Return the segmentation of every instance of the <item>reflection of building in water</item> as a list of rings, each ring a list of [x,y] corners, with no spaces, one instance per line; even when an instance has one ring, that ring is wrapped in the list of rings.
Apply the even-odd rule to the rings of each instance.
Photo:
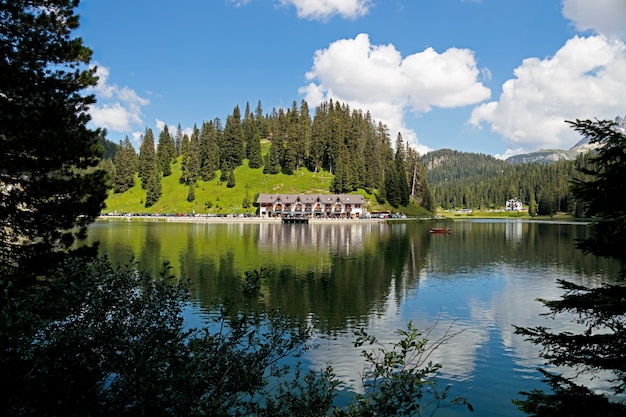
[[[364,206],[365,200],[363,196],[358,194],[260,194],[257,200],[259,207],[259,216],[264,217],[297,216],[310,217],[325,217],[358,218],[363,216],[366,211]]]
[[[506,222],[505,231],[505,235],[507,242],[518,243],[522,242],[523,228],[523,223],[520,221],[515,221],[511,222]]]
[[[374,229],[387,229],[387,225],[383,223],[351,223],[335,222],[331,224],[310,224],[278,225],[270,223],[260,223],[258,244],[260,249],[270,249],[273,253],[306,250],[320,251],[324,246],[328,248],[328,253],[345,255],[355,250],[362,250],[364,243],[364,236],[378,235]]]

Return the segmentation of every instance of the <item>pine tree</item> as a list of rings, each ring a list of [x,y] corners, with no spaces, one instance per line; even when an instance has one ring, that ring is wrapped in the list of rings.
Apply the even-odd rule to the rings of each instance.
[[[106,196],[105,171],[96,168],[103,150],[97,143],[98,131],[87,128],[89,107],[95,103],[95,97],[85,89],[96,85],[95,68],[87,68],[91,58],[91,50],[83,45],[81,38],[71,36],[78,27],[77,2],[62,0],[13,0],[2,2],[0,6],[0,153],[0,208],[0,275],[27,283],[34,277],[55,266],[70,253],[92,255],[96,253],[96,247],[88,248],[79,243],[85,236],[87,227],[103,209]]]
[[[215,174],[219,167],[219,142],[220,144],[219,132],[215,129],[215,125],[213,121],[203,123],[200,135],[200,176],[205,181],[209,181],[215,178]]]
[[[176,135],[174,140],[175,152],[175,157],[177,157],[181,155],[182,149],[182,142],[184,134],[183,133],[180,123],[179,122],[177,129]]]
[[[227,164],[232,169],[242,164],[242,161],[245,155],[243,131],[241,123],[241,117],[239,107],[235,106],[233,114],[227,117],[226,123],[224,128],[222,144],[220,151],[221,162]]]
[[[199,177],[200,173],[200,132],[195,124],[192,133],[192,134],[188,141],[185,144],[185,138],[183,138],[183,155],[182,176],[181,181],[186,184],[195,184]]]
[[[298,120],[298,127],[299,147],[300,153],[298,161],[298,169],[308,161],[311,145],[311,133],[312,123],[310,114],[308,104],[305,100],[302,100],[300,108],[300,112]]]
[[[134,186],[135,175],[137,172],[138,159],[135,151],[127,135],[124,140],[119,143],[114,162],[115,172],[114,184],[113,188],[116,193],[123,193]]]
[[[234,170],[230,170],[228,174],[228,178],[227,185],[228,188],[232,188],[236,186]]]
[[[161,176],[159,172],[155,169],[150,175],[146,184],[146,194],[145,207],[150,207],[156,203],[160,198],[162,193]]]
[[[264,173],[275,174],[279,173],[281,170],[281,165],[284,151],[282,137],[279,135],[275,135],[272,140],[270,147],[269,152],[264,163]]]
[[[263,112],[261,101],[259,100],[256,107],[255,112],[255,117],[256,129],[260,138],[265,139],[269,136],[267,120]]]
[[[626,272],[625,268],[620,273],[620,282],[591,287],[564,281],[559,282],[565,293],[560,300],[541,300],[551,314],[570,313],[581,330],[577,332],[561,332],[543,327],[527,328],[516,328],[516,332],[534,343],[542,346],[542,357],[552,366],[565,366],[574,368],[578,374],[596,375],[600,370],[611,375],[606,381],[616,395],[626,392],[626,351],[623,347],[626,335],[626,287],[623,282]],[[621,199],[616,197],[626,193],[626,135],[617,129],[614,122],[606,120],[600,121],[578,120],[570,123],[577,132],[590,139],[590,143],[599,145],[594,156],[589,160],[590,164],[579,168],[582,177],[574,180],[572,190],[576,198],[585,202],[588,216],[594,216],[590,236],[576,245],[586,253],[613,258],[626,263],[626,220]],[[521,410],[537,416],[568,415],[601,416],[626,416],[626,405],[622,402],[614,402],[604,395],[596,393],[565,376],[543,370],[545,381],[550,385],[552,393],[547,393],[537,390],[523,393],[528,398],[515,402]]]
[[[244,118],[243,127],[246,144],[246,156],[248,159],[248,163],[249,167],[254,169],[262,167],[262,160],[260,139],[254,115],[250,114]]]
[[[281,111],[279,114],[279,125],[280,133],[283,138],[283,142],[284,150],[282,164],[285,170],[285,173],[291,174],[297,169],[299,160],[298,153],[302,154],[299,144],[298,132],[299,124],[298,122],[299,116],[296,102],[294,101],[290,110],[288,110],[286,114]]]
[[[328,113],[328,103],[324,103],[316,108],[316,110],[311,127],[311,132],[309,167],[313,172],[317,172],[327,167],[327,154],[329,138],[330,134],[329,130]]]
[[[169,132],[167,125],[165,125],[164,128],[159,135],[159,140],[158,140],[156,157],[161,171],[164,177],[171,175],[171,164],[175,158],[175,146],[174,141]]]
[[[147,184],[154,171],[157,171],[157,163],[153,131],[147,127],[141,143],[138,161],[138,165],[139,177],[141,178],[142,188],[146,189]]]
[[[196,201],[195,200],[195,184],[189,184],[188,189],[187,201],[190,202]]]
[[[404,142],[401,133],[398,133],[396,143],[396,153],[394,162],[396,167],[398,185],[398,203],[403,206],[407,206],[410,199],[410,192],[407,180],[406,155],[405,153]]]

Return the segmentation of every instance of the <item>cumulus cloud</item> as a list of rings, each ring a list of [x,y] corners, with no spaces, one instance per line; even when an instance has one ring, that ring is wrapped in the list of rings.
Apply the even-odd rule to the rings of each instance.
[[[353,19],[366,15],[373,4],[371,0],[280,0],[280,4],[284,6],[289,6],[293,5],[296,8],[298,17],[306,19],[325,21],[334,16],[338,15],[344,18]]]
[[[422,153],[428,149],[418,144],[415,132],[405,126],[405,117],[408,110],[418,115],[430,111],[433,106],[447,108],[464,106],[477,103],[490,98],[491,91],[480,82],[489,73],[478,68],[472,50],[451,48],[440,54],[431,48],[405,57],[391,45],[372,45],[367,34],[360,34],[353,39],[338,40],[325,49],[316,51],[312,68],[305,76],[311,82],[300,89],[300,93],[306,96],[307,103],[316,104],[329,99],[340,100],[355,108],[368,109],[375,119],[384,123],[389,127],[393,140],[398,132]]]
[[[108,80],[110,72],[107,67],[98,66],[96,74],[99,78],[98,82],[93,91],[98,101],[90,110],[90,114],[94,125],[118,132],[128,132],[138,125],[142,124],[142,108],[150,104],[149,100],[141,97],[133,90],[127,87],[120,87],[114,84],[110,84]]]
[[[564,121],[579,118],[592,118],[611,119],[624,113],[626,106],[626,47],[621,41],[600,36],[576,37],[569,40],[554,56],[543,59],[527,58],[514,71],[515,78],[504,82],[499,100],[482,104],[473,110],[469,123],[475,127],[485,123],[493,130],[509,140],[509,155],[514,148],[517,153],[553,148],[565,149],[573,146],[580,137]]]
[[[597,0],[593,1],[585,0],[563,0],[562,4],[563,6],[562,12],[565,17],[573,22],[577,30],[582,32],[591,31],[610,37],[616,37],[626,41],[626,1],[622,0]]]

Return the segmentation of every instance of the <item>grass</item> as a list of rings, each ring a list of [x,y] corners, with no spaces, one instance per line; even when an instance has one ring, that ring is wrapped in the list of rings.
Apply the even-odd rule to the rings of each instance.
[[[445,218],[454,219],[474,218],[503,219],[543,220],[562,221],[586,221],[585,219],[581,219],[566,213],[559,213],[552,215],[538,215],[532,216],[527,213],[529,212],[504,211],[482,210],[474,210],[470,213],[462,213],[446,211],[441,209],[437,211],[437,215]]]

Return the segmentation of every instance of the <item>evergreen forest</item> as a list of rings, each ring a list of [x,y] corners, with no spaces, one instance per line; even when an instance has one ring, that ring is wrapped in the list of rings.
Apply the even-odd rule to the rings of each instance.
[[[420,159],[426,170],[426,176],[436,204],[446,210],[463,208],[470,209],[503,209],[506,201],[515,198],[520,199],[531,215],[551,215],[561,212],[583,217],[583,205],[574,198],[570,189],[572,181],[585,178],[578,169],[587,165],[591,154],[580,153],[576,160],[568,161],[564,160],[548,164],[535,162],[513,164],[484,154],[466,153],[448,149],[430,152]]]
[[[290,109],[273,109],[271,113],[265,115],[260,100],[253,112],[248,102],[243,113],[237,105],[223,123],[219,117],[194,126],[191,134],[184,133],[180,127],[173,133],[166,126],[157,137],[149,127],[145,130],[138,155],[127,137],[118,144],[113,160],[105,163],[110,173],[112,190],[117,194],[124,193],[135,187],[135,179],[139,177],[141,189],[145,192],[144,204],[146,208],[154,206],[162,196],[164,179],[176,173],[178,184],[187,187],[186,201],[194,202],[197,190],[210,181],[216,181],[230,189],[237,187],[251,187],[249,178],[242,186],[238,183],[236,174],[242,166],[265,176],[281,175],[294,176],[307,174],[327,173],[331,178],[320,193],[344,193],[359,192],[374,197],[377,203],[396,208],[417,204],[432,212],[434,208],[426,182],[426,174],[418,153],[405,142],[399,132],[393,140],[387,126],[372,119],[371,114],[331,100],[316,107],[312,118],[306,100],[299,105],[294,101]],[[283,192],[269,181],[267,186],[248,191],[241,202],[243,208],[249,208],[258,192]],[[210,211],[212,204],[205,204],[204,208]],[[298,190],[289,192],[306,192],[312,190]]]

